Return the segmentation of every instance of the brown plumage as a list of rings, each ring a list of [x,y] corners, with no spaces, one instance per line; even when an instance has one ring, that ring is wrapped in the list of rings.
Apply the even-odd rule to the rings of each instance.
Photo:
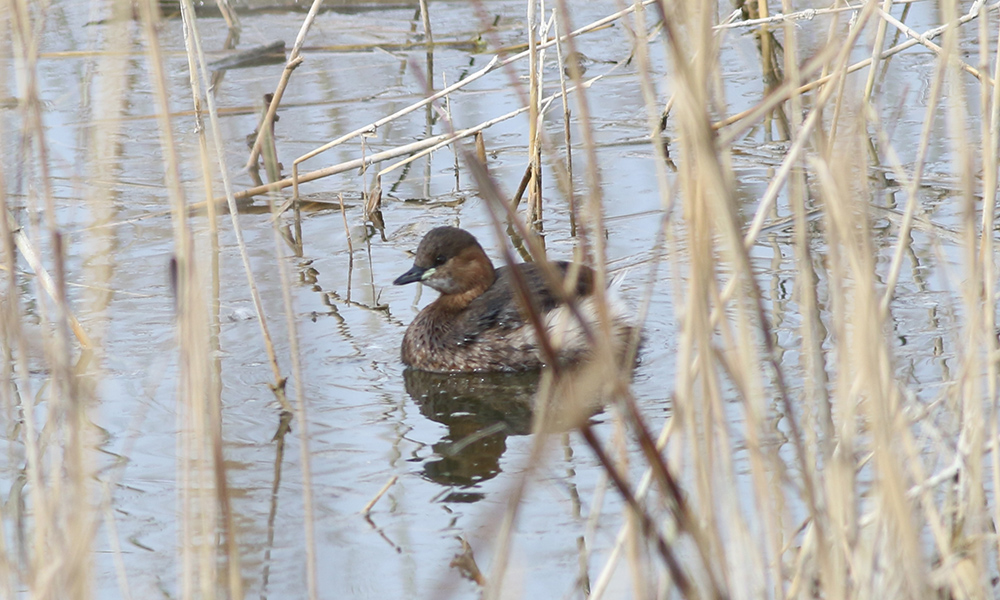
[[[394,281],[396,286],[419,281],[441,292],[441,296],[421,311],[407,329],[403,339],[401,355],[405,364],[416,369],[439,372],[492,371],[520,371],[540,368],[543,362],[534,330],[524,319],[517,298],[511,269],[516,269],[523,275],[535,306],[545,318],[550,332],[558,328],[560,333],[554,337],[560,361],[573,362],[588,351],[585,339],[567,318],[567,311],[546,283],[538,266],[526,263],[495,269],[475,237],[460,228],[438,227],[427,233],[418,247],[413,267]],[[593,290],[593,271],[581,265],[574,295],[581,300],[581,312],[592,317],[595,311],[589,298]],[[619,307],[609,306],[615,339],[624,340],[630,326]],[[571,264],[564,262],[552,262],[564,276]]]

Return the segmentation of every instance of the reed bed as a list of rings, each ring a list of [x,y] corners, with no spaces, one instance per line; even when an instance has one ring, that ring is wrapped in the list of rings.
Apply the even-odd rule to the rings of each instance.
[[[457,171],[482,199],[505,260],[543,260],[550,231],[566,231],[576,259],[595,268],[600,319],[583,325],[595,358],[578,368],[543,371],[534,403],[531,445],[520,468],[506,473],[502,515],[483,512],[478,525],[494,533],[488,564],[478,564],[466,539],[450,570],[441,564],[430,598],[457,594],[445,581],[455,569],[474,582],[467,594],[487,598],[516,597],[519,518],[530,491],[570,438],[588,448],[603,477],[592,498],[576,498],[579,572],[567,596],[595,599],[628,593],[637,598],[996,598],[1000,584],[1000,485],[995,197],[1000,165],[1000,4],[938,2],[936,23],[918,30],[907,24],[912,5],[888,0],[814,7],[788,0],[729,3],[665,0],[610,3],[606,18],[580,24],[570,0],[528,0],[524,7],[524,49],[501,49],[482,67],[438,88],[433,68],[436,45],[455,45],[434,26],[436,13],[452,7],[420,0],[413,19],[421,44],[398,41],[424,88],[422,98],[291,159],[272,138],[284,95],[309,55],[307,40],[321,4],[313,2],[251,143],[246,169],[264,164],[269,183],[237,190],[204,49],[192,0],[179,2],[196,129],[178,141],[158,9],[151,1],[108,3],[103,42],[91,57],[97,97],[78,194],[94,218],[80,241],[69,245],[60,212],[38,62],[50,7],[19,0],[3,2],[5,80],[16,86],[16,131],[0,130],[0,144],[20,139],[22,157],[0,169],[3,254],[0,387],[9,473],[0,504],[0,598],[83,598],[113,595],[97,585],[97,547],[108,548],[120,597],[139,597],[130,582],[142,561],[123,551],[117,524],[127,511],[115,497],[129,453],[107,458],[97,424],[112,333],[101,316],[111,303],[110,272],[86,255],[113,256],[113,148],[123,128],[129,51],[139,38],[155,109],[172,235],[170,266],[176,372],[176,572],[166,577],[165,597],[244,598],[249,586],[268,592],[270,544],[261,581],[251,584],[226,454],[221,303],[220,228],[230,228],[256,323],[274,405],[276,458],[267,536],[273,541],[286,438],[298,444],[296,498],[301,508],[301,595],[323,598],[317,545],[330,525],[314,508],[311,412],[300,348],[301,317],[288,256],[304,256],[299,186],[354,171],[365,210],[349,212],[340,193],[329,232],[345,230],[352,273],[355,251],[365,247],[373,274],[372,239],[352,239],[351,226],[383,231],[394,206],[382,188],[389,174],[448,146],[455,152]],[[607,261],[610,226],[605,218],[618,172],[602,166],[598,119],[590,94],[625,75],[635,79],[647,135],[634,145],[647,153],[660,191],[656,243],[633,251],[633,297],[638,323],[663,295],[674,305],[673,374],[648,372],[670,410],[665,417],[633,390],[632,363],[661,340],[636,334],[625,357],[614,354],[604,288],[617,269]],[[897,327],[923,298],[906,297],[923,276],[913,244],[926,239],[950,295],[929,310],[952,327],[932,343],[951,348],[932,382],[900,367],[911,358]],[[925,52],[933,64],[917,141],[895,137],[898,94],[885,83],[900,77],[902,52]],[[259,196],[267,201],[274,242],[267,277],[279,283],[281,303],[267,304],[242,230],[240,202]],[[722,50],[737,35],[753,35],[761,74],[760,97],[745,111],[731,109]],[[527,116],[522,183],[499,180],[488,158],[490,127]],[[507,83],[521,106],[478,123],[460,123],[464,88],[490,77]],[[780,149],[761,197],[746,203],[734,164],[754,135]],[[370,152],[364,140],[421,109],[428,115],[425,136],[396,147]],[[611,25],[627,39],[631,53],[609,63],[585,66],[589,36]],[[784,295],[768,287],[767,255],[787,250],[795,267]],[[403,550],[370,520],[402,478],[394,473],[359,511],[400,554]],[[299,166],[356,143],[358,156],[303,173]],[[926,205],[929,189],[944,190],[954,218],[943,224]],[[475,3],[483,45],[494,50],[488,3]],[[197,172],[185,173],[179,153],[186,141],[197,147]],[[240,19],[221,1],[231,41],[240,38]],[[623,506],[616,523],[600,522],[610,495]],[[944,185],[928,179],[930,156],[947,168]],[[345,306],[378,313],[386,307],[352,302],[349,283]],[[143,435],[141,418],[130,431],[129,448]],[[803,22],[827,36],[803,40]],[[591,420],[595,405],[607,407],[601,427]],[[81,279],[90,283],[85,294],[67,291]],[[568,223],[553,215],[552,206],[567,207]],[[84,276],[68,275],[67,264],[82,264]],[[192,176],[201,184],[197,195],[184,183]]]

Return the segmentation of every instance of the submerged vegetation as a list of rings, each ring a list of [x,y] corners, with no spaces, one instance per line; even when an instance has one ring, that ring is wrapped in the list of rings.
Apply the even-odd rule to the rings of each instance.
[[[570,587],[542,587],[547,595],[580,598],[989,598],[1000,589],[997,278],[995,206],[1000,159],[1000,4],[980,1],[830,3],[645,0],[586,4],[604,17],[581,23],[578,0],[503,1],[520,12],[502,20],[490,1],[350,6],[409,18],[371,43],[310,38],[320,20],[342,18],[312,3],[292,44],[263,40],[260,52],[226,57],[202,44],[206,30],[224,31],[227,49],[276,13],[258,3],[244,15],[220,0],[215,13],[181,1],[1,2],[3,91],[0,179],[2,257],[0,398],[7,463],[0,478],[0,598],[172,597],[195,598],[387,596],[371,552],[335,565],[319,558],[326,546],[352,550],[359,521],[389,556],[410,556],[422,535],[456,556],[390,591],[422,597],[516,597],[558,572]],[[395,357],[407,317],[380,296],[402,262],[379,265],[379,248],[404,249],[467,201],[474,194],[505,260],[543,258],[553,247],[594,268],[596,301],[624,265],[643,335],[635,334],[628,357],[613,355],[607,305],[584,331],[596,358],[577,368],[548,368],[536,379],[403,372]],[[358,460],[316,420],[319,370],[346,391],[380,381],[364,424],[336,432],[370,438],[387,413],[379,394],[415,401],[419,418],[449,432],[431,449],[407,429],[379,452],[406,459],[354,479],[317,484],[333,463]],[[300,122],[288,94],[306,67],[324,78],[336,61],[309,61],[322,53],[370,53],[396,62],[413,89],[369,110],[395,83],[379,82],[371,96],[325,99],[346,106],[329,142]],[[310,211],[324,212],[323,237],[344,237],[345,292],[322,290],[341,335],[355,310],[383,326],[336,358],[303,364],[303,335],[308,317],[300,291],[321,289],[304,241]],[[607,214],[638,200],[613,191],[634,176],[612,161],[633,149],[658,187],[657,208],[628,215],[655,222],[651,243],[609,260],[619,227]],[[571,506],[551,565],[521,565],[537,532],[518,528],[538,492],[553,490]],[[274,451],[264,539],[245,541],[255,515],[240,511],[248,458],[232,459],[239,444]],[[477,522],[431,529],[375,525],[377,512],[429,514],[431,504],[480,502],[485,481],[497,481],[493,506],[471,504]],[[263,106],[220,106],[217,96],[232,68],[274,63]],[[51,35],[90,35],[82,85],[70,92],[42,63],[74,57],[45,46]],[[250,442],[227,412],[266,382],[275,411],[263,417],[277,434]],[[414,164],[426,160],[424,190],[445,155],[456,192],[408,203],[397,193]],[[161,426],[175,442],[156,450],[148,490],[127,481],[131,452]],[[164,259],[151,289],[127,290],[116,265],[152,253]],[[600,112],[634,100],[642,139],[606,141],[614,120]],[[419,506],[390,498],[410,478],[447,489]],[[152,549],[118,525],[164,521],[169,540]],[[322,499],[347,489],[371,499],[346,517]],[[424,133],[387,144],[387,132],[413,115],[424,118]],[[51,117],[48,102],[74,96],[72,135]],[[175,494],[170,515],[148,515],[139,495]],[[742,79],[732,49],[751,39],[753,75]],[[355,255],[367,254],[366,291],[352,291]],[[258,328],[239,340],[226,337],[226,323],[252,319]],[[237,133],[224,117],[255,112],[256,130]],[[458,79],[440,65],[442,48],[467,61]],[[511,93],[517,104],[483,101],[486,81]],[[131,174],[132,159],[156,165],[155,186]],[[295,534],[278,527],[281,495],[294,509]],[[740,182],[747,168],[767,171],[760,194]],[[500,468],[513,436],[522,436],[522,461]],[[121,148],[142,136],[155,150],[137,160]],[[132,254],[125,226],[136,239],[159,234],[164,240]],[[628,50],[610,61],[595,40],[613,39]],[[123,424],[112,395],[141,405]],[[244,306],[226,305],[222,285],[234,287]],[[369,381],[350,379],[357,362],[376,374]],[[255,368],[228,374],[240,351]],[[455,458],[469,447],[479,454],[473,469]],[[584,451],[593,476],[573,479]],[[130,347],[118,341],[132,327],[144,329]],[[138,374],[129,352],[151,355]],[[594,101],[603,88],[621,90],[611,101]],[[463,26],[434,27],[460,11]],[[266,212],[246,237],[247,216]],[[281,484],[286,460],[298,479]],[[65,14],[93,16],[88,23],[66,22]],[[490,135],[516,122],[517,135]],[[169,68],[182,49],[186,69]],[[150,192],[156,203],[129,202]]]

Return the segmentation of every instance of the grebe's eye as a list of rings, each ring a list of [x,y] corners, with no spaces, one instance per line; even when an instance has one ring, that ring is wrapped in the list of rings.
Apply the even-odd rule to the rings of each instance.
[[[435,258],[434,264],[437,266],[443,265],[447,260],[444,256],[440,255]]]

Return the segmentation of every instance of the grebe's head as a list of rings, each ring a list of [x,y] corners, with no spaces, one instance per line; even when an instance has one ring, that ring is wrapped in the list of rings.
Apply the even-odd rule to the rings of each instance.
[[[495,279],[494,267],[474,236],[461,228],[445,226],[433,229],[427,233],[418,246],[413,267],[394,281],[395,286],[419,281],[446,295],[462,294],[475,289],[480,294],[492,285]]]

